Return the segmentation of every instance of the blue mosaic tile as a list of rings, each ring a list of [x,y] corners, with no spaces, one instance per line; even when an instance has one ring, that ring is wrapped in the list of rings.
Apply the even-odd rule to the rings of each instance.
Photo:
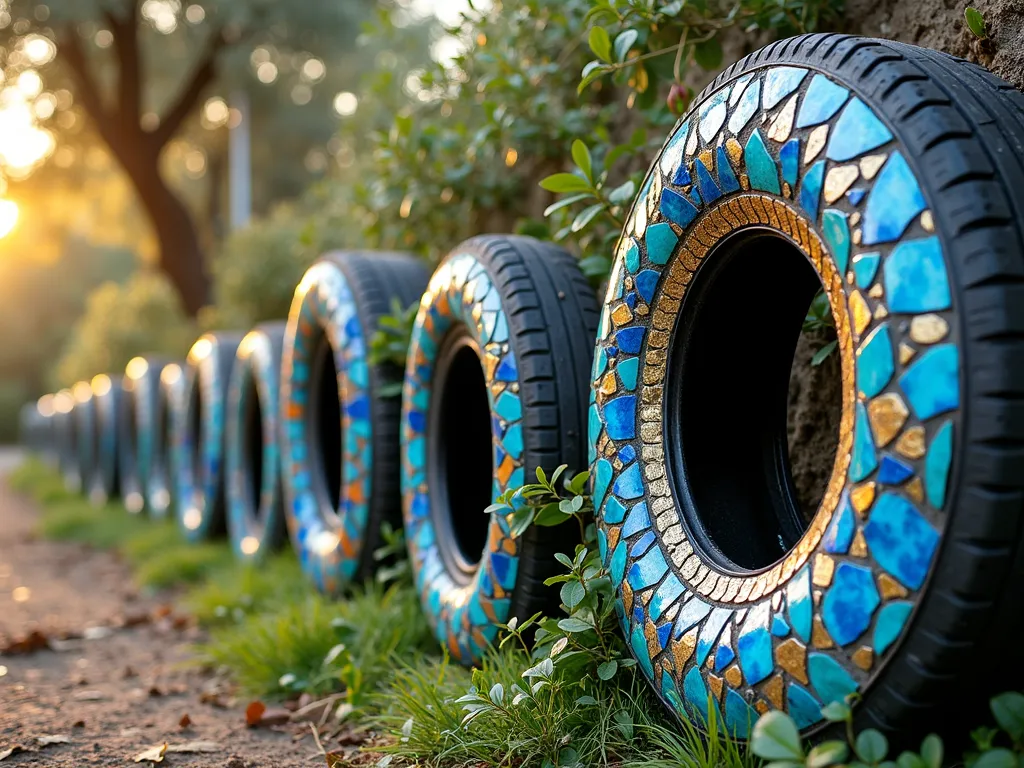
[[[874,613],[880,602],[879,597],[870,568],[843,562],[836,568],[832,585],[827,592],[822,604],[823,621],[831,636],[839,645],[846,645],[854,641],[864,633],[870,625]]]
[[[764,79],[764,88],[763,105],[764,109],[772,109],[783,99],[797,89],[808,73],[807,69],[792,67],[777,67],[769,70]]]
[[[715,653],[714,660],[714,668],[716,672],[721,672],[732,663],[736,656],[731,646],[723,643],[719,645]]]
[[[774,670],[772,650],[772,639],[767,626],[770,609],[770,604],[762,603],[751,610],[736,643],[741,668],[748,685],[753,685],[767,678]]]
[[[674,185],[683,186],[689,186],[692,182],[691,176],[685,163],[680,163],[671,178]]]
[[[520,398],[516,395],[508,391],[504,391],[496,400],[494,406],[494,411],[503,419],[508,422],[516,421],[522,418],[522,408]]]
[[[853,451],[849,471],[850,480],[856,483],[866,479],[877,467],[877,456],[866,409],[862,402],[857,402],[855,416],[855,429]]]
[[[726,688],[724,705],[726,725],[729,733],[735,738],[744,739],[748,737],[753,724],[758,720],[758,713],[746,701],[741,695],[731,688]]]
[[[613,551],[609,565],[609,572],[612,579],[615,583],[620,583],[624,575],[627,558],[627,548],[624,541],[620,541]]]
[[[603,458],[599,458],[594,466],[593,475],[593,502],[596,509],[600,509],[613,474],[613,468],[610,462]]]
[[[805,173],[801,183],[799,201],[801,206],[812,220],[816,220],[820,203],[822,186],[824,177],[825,161],[821,160],[813,164]]]
[[[712,606],[704,601],[696,599],[692,599],[684,605],[676,619],[675,632],[674,636],[677,638],[701,621],[711,612]]]
[[[522,430],[522,424],[515,424],[508,429],[502,441],[505,450],[508,454],[517,459],[521,459],[524,448]]]
[[[796,634],[805,642],[810,641],[812,625],[811,576],[809,566],[804,566],[793,578],[787,587],[786,598],[789,622]]]
[[[627,538],[647,529],[651,528],[651,523],[646,502],[641,502],[631,508],[625,520],[620,534],[623,538]]]
[[[639,358],[635,357],[631,357],[622,361],[617,365],[616,370],[625,389],[632,392],[636,389],[638,376]]]
[[[662,174],[671,175],[674,169],[680,166],[684,152],[689,129],[689,121],[684,121],[677,127],[664,148],[659,163]],[[638,199],[646,199],[650,184],[646,184]],[[647,177],[653,181],[653,176]]]
[[[635,561],[629,571],[628,582],[635,592],[656,585],[667,573],[668,567],[660,546],[654,546],[641,558]],[[653,532],[649,532],[652,540],[654,539]]]
[[[710,172],[699,158],[694,161],[694,167],[700,194],[705,202],[709,203],[721,197],[722,193]]]
[[[638,269],[639,269],[640,259],[639,249],[637,243],[631,239],[624,258],[626,268],[631,274],[635,274]]]
[[[903,234],[910,222],[925,209],[926,203],[912,171],[900,152],[894,152],[879,173],[868,197],[863,218],[862,243],[866,245],[895,241]]]
[[[853,510],[847,493],[844,493],[838,509],[826,530],[823,540],[823,545],[826,551],[831,553],[844,554],[848,551],[855,533],[856,523]]]
[[[619,497],[626,500],[630,500],[638,498],[643,495],[643,485],[641,472],[639,463],[633,463],[622,471],[616,479],[613,485],[613,493]]]
[[[843,110],[832,129],[826,152],[828,159],[839,162],[850,160],[887,143],[893,138],[890,131],[867,105],[858,98],[854,97]]]
[[[734,613],[732,608],[715,607],[702,628],[699,634],[696,648],[695,663],[699,666],[704,663],[726,625],[731,619]]]
[[[667,263],[678,242],[678,237],[668,222],[661,222],[648,226],[644,235],[648,259],[652,264],[663,265]]]
[[[882,459],[879,471],[877,478],[879,483],[886,485],[900,485],[911,477],[914,472],[913,468],[901,461],[889,455],[885,455]]]
[[[723,89],[711,96],[701,107],[699,111],[699,134],[709,144],[724,124],[727,115],[728,107],[726,102],[730,89]]]
[[[851,204],[855,206],[860,204],[866,194],[866,189],[859,187],[854,187],[847,191],[847,197]]]
[[[880,263],[881,257],[880,253],[876,252],[855,255],[853,260],[852,269],[854,273],[857,286],[863,290],[867,290],[872,285]]]
[[[648,269],[641,272],[635,277],[635,283],[637,291],[646,303],[650,304],[653,299],[661,274],[656,271]]]
[[[812,684],[823,702],[828,703],[836,701],[842,702],[846,696],[856,691],[857,685],[851,676],[830,656],[820,653],[810,653],[808,659],[808,672]]]
[[[923,584],[939,539],[939,534],[924,518],[908,500],[892,493],[885,493],[875,504],[869,520],[863,530],[865,539],[872,554],[879,565],[906,586],[916,589]]]
[[[686,590],[682,583],[674,574],[670,573],[654,593],[648,606],[650,616],[653,621],[659,620],[663,614]]]
[[[744,152],[744,156],[751,188],[775,194],[781,194],[778,170],[775,162],[768,152],[759,130],[755,128],[748,140]]]
[[[922,421],[959,407],[958,355],[956,344],[946,344],[933,347],[922,354],[900,378],[899,382],[914,412]]]
[[[632,439],[636,434],[636,395],[625,395],[607,401],[602,408],[602,414],[606,432],[612,440],[625,440]]]
[[[662,192],[660,206],[662,214],[668,219],[683,227],[687,226],[696,218],[698,210],[685,196],[671,189],[664,189]]]
[[[719,186],[724,193],[739,191],[741,187],[733,169],[727,152],[724,146],[719,146],[717,152],[717,166]]]
[[[782,176],[784,181],[789,184],[791,188],[795,187],[799,168],[799,160],[800,140],[796,137],[786,142],[780,150],[780,161],[782,169]]]
[[[653,679],[654,674],[643,625],[638,623],[633,629],[630,635],[630,642],[634,655],[642,669],[648,678]]]
[[[840,211],[833,209],[826,209],[822,215],[822,233],[829,247],[839,273],[845,274],[849,258],[851,245],[851,237],[846,215]]]
[[[928,449],[925,464],[924,480],[928,502],[936,509],[941,509],[945,501],[948,476],[952,454],[953,425],[952,421],[947,421],[937,431]]]
[[[690,711],[704,723],[709,722],[709,695],[699,667],[694,666],[686,675],[684,679],[684,696]]]
[[[823,720],[820,703],[804,688],[796,683],[789,683],[787,691],[788,710],[798,729],[805,729]]]
[[[771,634],[777,637],[787,637],[791,631],[789,625],[786,621],[780,614],[773,615],[771,626]]]
[[[616,340],[618,344],[618,350],[628,354],[639,354],[642,345],[645,329],[641,327],[620,328],[616,333]],[[608,352],[610,356],[617,349],[614,347],[609,347]]]
[[[882,608],[878,615],[873,638],[873,647],[876,654],[881,655],[894,643],[901,633],[906,622],[912,611],[913,604],[909,602],[898,601],[889,603]]]
[[[757,109],[760,96],[761,83],[759,79],[756,78],[749,83],[729,120],[728,127],[732,133],[739,134],[750,120]]]
[[[883,268],[885,293],[888,298],[888,309],[894,312],[919,313],[947,310],[951,304],[951,297],[941,245],[937,236],[923,239],[902,242],[893,249]]]
[[[618,524],[623,522],[626,512],[626,507],[613,496],[609,496],[602,512],[602,518],[605,523],[613,525]]]
[[[869,398],[875,397],[887,386],[895,371],[895,365],[892,345],[888,323],[884,323],[869,334],[857,352],[856,380],[858,390]]]
[[[628,444],[620,449],[617,454],[617,457],[624,465],[632,461],[636,458],[636,450],[632,445]]]
[[[797,117],[796,126],[800,128],[815,126],[831,118],[844,104],[849,94],[848,90],[833,82],[826,76],[817,73],[813,78],[804,96],[802,105]]]

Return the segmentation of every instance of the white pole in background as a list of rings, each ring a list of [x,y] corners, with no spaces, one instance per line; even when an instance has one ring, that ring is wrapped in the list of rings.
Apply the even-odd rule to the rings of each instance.
[[[238,230],[246,226],[250,221],[252,209],[251,131],[251,107],[248,93],[243,90],[238,90],[231,95],[232,111],[236,113],[233,117],[229,133],[229,202],[230,226],[232,230]]]

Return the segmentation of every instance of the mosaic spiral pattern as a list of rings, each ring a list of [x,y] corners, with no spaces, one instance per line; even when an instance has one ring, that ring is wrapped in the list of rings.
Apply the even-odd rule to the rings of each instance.
[[[482,263],[470,254],[458,253],[446,259],[435,273],[423,297],[412,334],[403,393],[402,436],[402,495],[407,541],[422,602],[437,637],[455,658],[467,664],[480,658],[497,634],[497,625],[507,621],[518,569],[519,543],[510,533],[508,519],[497,515],[491,517],[486,548],[470,585],[458,586],[446,572],[436,541],[436,530],[431,518],[427,477],[426,432],[435,359],[442,339],[455,323],[465,324],[483,352],[483,365],[492,417],[494,498],[524,482],[523,406],[519,395],[518,368],[509,337],[509,325],[498,290]]]
[[[97,436],[97,451],[95,480],[89,496],[97,503],[103,503],[119,493],[118,472],[118,428],[120,416],[122,393],[121,382],[104,373],[93,378],[91,382],[95,412]]]
[[[368,344],[360,321],[360,313],[350,285],[338,265],[325,259],[309,269],[296,289],[289,317],[282,360],[281,413],[282,456],[286,494],[286,521],[303,569],[321,591],[333,593],[355,578],[362,556],[370,512],[373,430],[369,368],[366,357]],[[314,443],[309,428],[307,408],[316,383],[310,380],[315,344],[323,331],[334,354],[341,408],[342,450],[341,491],[339,509],[329,515],[321,508],[313,485],[310,452]]]
[[[177,479],[175,499],[179,526],[186,538],[192,542],[207,539],[222,531],[224,524],[223,513],[225,400],[229,367],[238,345],[238,337],[229,334],[207,333],[195,342],[186,359],[181,428],[176,430],[173,460]],[[193,395],[198,395],[202,405],[198,435],[193,426]]]
[[[600,549],[619,591],[619,617],[638,663],[664,700],[680,715],[707,717],[709,697],[732,732],[743,737],[754,719],[771,709],[787,709],[802,729],[821,722],[820,706],[865,688],[896,648],[928,576],[946,519],[944,508],[960,399],[954,307],[943,249],[921,188],[894,133],[856,93],[827,75],[798,66],[773,66],[745,75],[710,95],[676,129],[647,177],[620,242],[599,331],[590,414],[594,502],[600,513]],[[721,237],[745,226],[766,226],[785,234],[814,264],[831,299],[843,365],[844,408],[834,478],[804,539],[779,564],[749,578],[723,573],[693,549],[667,479],[662,419],[666,357],[675,323],[693,275]]]
[[[280,345],[276,348],[267,331],[256,329],[245,336],[239,346],[229,382],[227,401],[227,431],[226,435],[228,532],[232,548],[238,558],[245,561],[255,561],[262,558],[275,543],[266,540],[268,530],[278,530],[282,524],[283,508],[278,437],[278,423],[280,376]],[[259,401],[262,426],[261,488],[259,498],[255,500],[249,486],[250,478],[244,464],[246,452],[244,429],[245,419],[250,407],[249,398],[253,397],[253,386]]]
[[[122,408],[119,430],[119,458],[121,475],[122,497],[126,509],[133,514],[142,512],[146,505],[145,495],[153,465],[155,434],[155,416],[160,376],[165,364],[160,358],[136,357],[128,363],[122,385],[123,389]],[[130,435],[128,430],[133,430],[134,434]]]

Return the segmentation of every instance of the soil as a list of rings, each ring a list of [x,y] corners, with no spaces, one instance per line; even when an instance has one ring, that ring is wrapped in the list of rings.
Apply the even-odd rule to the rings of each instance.
[[[245,700],[232,701],[231,692],[212,671],[197,666],[191,646],[202,636],[199,630],[170,606],[168,594],[145,595],[134,588],[128,568],[112,555],[76,545],[39,540],[33,533],[39,510],[0,482],[0,649],[34,630],[55,649],[16,655],[0,654],[0,760],[4,767],[26,765],[61,767],[133,765],[135,756],[152,746],[207,742],[210,753],[167,753],[163,765],[232,768],[320,766],[326,765],[307,728],[305,738],[295,741],[292,733],[303,731],[295,725],[279,730],[245,727]],[[68,742],[41,746],[39,737],[66,737]],[[16,746],[29,750],[3,758],[5,751]],[[180,726],[186,716],[191,725]]]

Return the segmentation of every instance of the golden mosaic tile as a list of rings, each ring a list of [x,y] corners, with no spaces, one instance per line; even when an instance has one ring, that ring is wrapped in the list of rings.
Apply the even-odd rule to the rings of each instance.
[[[869,180],[874,178],[877,173],[885,162],[887,155],[882,154],[863,157],[860,161],[860,169],[865,179]]]
[[[868,292],[868,295],[873,298],[882,298],[884,294],[883,286],[879,283],[875,283]]]
[[[876,308],[874,314],[874,318],[877,320],[881,320],[888,316],[888,311],[883,304],[879,304]]]
[[[611,312],[611,319],[616,326],[621,326],[630,322],[633,318],[633,313],[625,303],[622,303]]]
[[[819,554],[814,561],[812,576],[812,581],[816,586],[827,587],[831,584],[835,568],[835,561],[829,555]]]
[[[911,321],[909,334],[911,339],[918,344],[933,344],[945,338],[949,331],[948,323],[940,316],[936,314],[925,314],[916,316]]]
[[[815,159],[824,147],[827,141],[829,129],[829,124],[824,124],[814,128],[808,136],[803,158],[804,165]]]
[[[776,661],[780,668],[787,672],[796,680],[805,685],[809,683],[806,666],[807,654],[805,646],[795,638],[789,638],[778,645],[775,654]]]
[[[722,696],[723,688],[723,682],[722,678],[712,674],[707,674],[707,680],[708,686],[716,700],[720,701]],[[708,660],[713,662],[710,656]]]
[[[687,632],[677,640],[671,642],[669,646],[674,662],[674,666],[677,673],[681,673],[687,663],[694,653],[700,629],[699,625]]]
[[[869,402],[867,407],[870,424],[876,443],[880,447],[884,447],[895,438],[905,423],[909,415],[909,410],[899,395],[895,393],[885,393],[875,398]]]
[[[854,330],[858,337],[862,336],[869,325],[871,321],[871,311],[869,306],[860,292],[855,290],[851,294],[849,300],[849,307],[852,317]]]
[[[766,714],[771,710],[768,704],[763,700],[758,699],[755,703],[755,708],[761,716],[762,715]]]
[[[934,221],[932,213],[930,210],[925,210],[921,215],[920,220],[922,228],[929,232],[934,232]]]
[[[784,684],[782,676],[777,674],[768,680],[762,687],[762,691],[775,709],[783,709],[783,704]]]
[[[917,350],[903,342],[901,342],[899,346],[899,360],[901,365],[906,365],[913,357]]]
[[[908,591],[892,577],[888,574],[883,572],[878,577],[878,588],[882,599],[886,601],[894,599],[904,598],[908,596]]]
[[[860,172],[856,164],[834,166],[825,176],[823,187],[823,195],[826,202],[830,204],[834,203],[844,195],[860,176]]]
[[[898,453],[910,459],[919,459],[923,457],[926,451],[925,438],[925,431],[923,426],[914,426],[904,432],[898,440],[896,444],[896,449]]]
[[[924,497],[923,483],[920,477],[914,477],[903,487],[907,495],[915,502],[920,503],[923,501]]]
[[[816,649],[829,649],[834,647],[834,643],[824,626],[823,622],[820,615],[815,615],[812,630],[812,642]]]
[[[867,646],[863,646],[851,655],[852,660],[855,665],[861,669],[866,671],[871,669],[874,661],[874,654],[872,649]]]
[[[789,137],[792,131],[799,93],[790,98],[790,99],[776,117],[768,131],[768,138],[781,143],[785,142]]]
[[[737,689],[742,685],[743,679],[741,669],[737,664],[733,664],[725,670],[724,675],[725,679],[732,688]]]
[[[862,530],[858,529],[850,546],[849,554],[854,557],[858,557],[862,558],[867,556],[868,552],[866,542]]]

